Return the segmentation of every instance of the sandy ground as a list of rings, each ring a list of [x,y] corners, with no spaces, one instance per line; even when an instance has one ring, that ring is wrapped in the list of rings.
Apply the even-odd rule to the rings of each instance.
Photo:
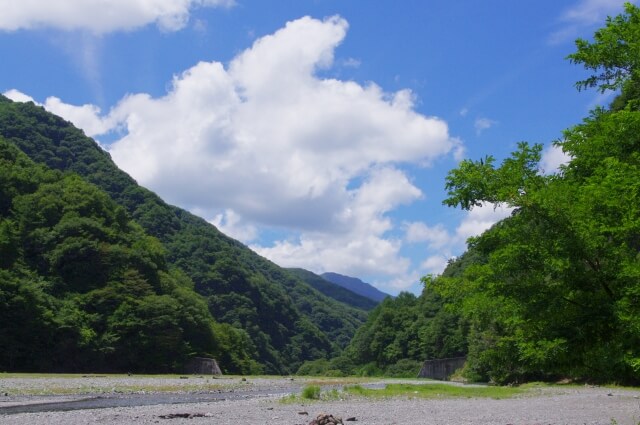
[[[149,388],[183,386],[182,394],[190,392],[197,383],[197,379],[181,380],[174,378],[55,378],[38,380],[18,378],[4,379],[0,376],[0,411],[0,424],[166,424],[236,424],[251,425],[274,424],[307,424],[319,413],[326,412],[342,418],[346,424],[477,424],[567,424],[638,425],[640,421],[640,390],[591,387],[575,387],[544,389],[536,393],[505,400],[483,399],[455,399],[433,400],[399,398],[381,400],[361,399],[349,397],[338,401],[282,403],[283,395],[265,395],[264,391],[271,388],[278,392],[301,387],[312,381],[306,380],[251,378],[244,382],[239,378],[229,378],[215,381],[231,392],[253,388],[261,394],[254,398],[229,398],[223,401],[110,408],[56,412],[1,414],[3,406],[46,401],[57,397],[32,395],[20,396],[25,393],[33,394],[46,388],[67,388],[71,393],[78,388],[110,389],[141,387]],[[162,416],[192,413],[192,418],[180,418],[166,419]],[[65,400],[87,396],[64,394]],[[346,418],[355,418],[355,422],[347,422]]]

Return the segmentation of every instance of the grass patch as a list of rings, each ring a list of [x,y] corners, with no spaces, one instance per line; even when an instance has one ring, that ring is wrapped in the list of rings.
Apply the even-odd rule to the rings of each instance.
[[[309,385],[318,385],[322,386],[339,385],[359,384],[363,383],[374,382],[380,379],[365,377],[338,377],[340,378],[332,377],[300,377],[299,380],[305,382]]]
[[[301,393],[301,396],[303,399],[316,400],[320,398],[321,389],[319,386],[315,385],[311,385],[304,387]]]
[[[310,385],[305,387],[300,394],[290,394],[280,399],[280,403],[289,404],[313,401],[332,401],[341,400],[344,398],[344,394],[336,389],[332,389],[324,391],[323,392],[319,386]]]
[[[345,387],[345,392],[354,395],[368,397],[398,397],[421,398],[435,399],[444,398],[487,398],[500,399],[513,397],[525,393],[525,389],[514,387],[474,386],[458,386],[443,384],[387,384],[384,389],[371,389],[365,388],[359,385]]]
[[[0,372],[0,379],[59,379],[80,378],[87,374],[66,374],[44,373],[24,373],[4,372]],[[114,376],[113,374],[108,376]]]

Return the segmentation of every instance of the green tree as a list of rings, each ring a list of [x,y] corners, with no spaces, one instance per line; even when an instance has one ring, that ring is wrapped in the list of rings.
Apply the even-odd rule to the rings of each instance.
[[[345,351],[345,356],[351,360],[344,365],[344,372],[350,372],[353,367],[365,368],[372,367],[379,370],[389,370],[389,373],[396,373],[406,369],[407,361],[420,362],[424,360],[459,356],[466,354],[466,326],[461,320],[460,315],[444,308],[444,299],[434,291],[432,278],[423,278],[424,288],[419,298],[409,293],[401,293],[395,298],[387,297],[370,314],[364,325],[358,329],[353,339]]]
[[[566,131],[563,140],[555,143],[572,158],[556,175],[542,176],[537,172],[541,146],[523,144],[497,168],[492,157],[479,161],[464,161],[447,176],[446,186],[449,196],[443,203],[467,209],[485,203],[501,203],[514,208],[512,215],[470,242],[470,249],[487,260],[466,267],[461,277],[436,279],[435,288],[461,310],[470,322],[468,371],[472,376],[504,382],[532,378],[548,378],[562,376],[609,381],[637,382],[640,378],[640,313],[638,299],[640,291],[640,139],[640,116],[635,89],[638,72],[638,36],[640,29],[638,9],[628,4],[624,15],[609,19],[605,28],[597,32],[593,43],[578,40],[578,52],[570,57],[573,61],[603,72],[577,84],[580,88],[598,86],[601,90],[621,88],[624,103],[616,102],[611,110],[597,109],[580,124]]]
[[[52,297],[48,296],[43,289],[44,283],[30,279],[19,277],[7,270],[0,269],[0,366],[4,370],[31,371],[53,366],[49,353],[56,340],[55,301]]]
[[[568,57],[572,63],[582,64],[586,69],[598,72],[584,80],[577,82],[576,85],[580,90],[596,86],[601,91],[629,88],[629,82],[638,83],[640,75],[640,9],[630,3],[625,3],[625,13],[612,18],[608,17],[604,27],[595,32],[593,43],[583,39],[576,40],[577,51]]]
[[[130,220],[124,210],[100,189],[72,173],[53,172],[32,162],[14,146],[0,138],[0,175],[3,182],[0,222],[0,369],[30,371],[66,371],[135,370],[152,372],[178,370],[190,355],[215,356],[229,361],[222,367],[229,371],[245,372],[258,370],[250,360],[257,355],[245,333],[229,326],[222,326],[213,320],[204,297],[194,292],[194,282],[180,270],[168,268],[165,248],[159,240],[146,234],[140,226]]]

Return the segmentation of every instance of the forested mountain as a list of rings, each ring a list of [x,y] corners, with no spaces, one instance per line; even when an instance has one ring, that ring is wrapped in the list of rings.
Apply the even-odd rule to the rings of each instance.
[[[321,277],[328,281],[379,303],[387,297],[389,297],[389,295],[379,290],[370,284],[362,281],[360,279],[342,275],[337,273],[328,272],[322,274]]]
[[[303,374],[334,375],[376,375],[385,374],[389,376],[416,377],[424,360],[463,356],[468,352],[469,323],[454,309],[448,309],[444,298],[433,289],[433,277],[427,277],[422,280],[425,285],[422,292],[419,296],[404,292],[393,298],[388,296],[369,313],[366,323],[358,329],[350,344],[341,355],[328,361],[315,361],[306,363],[299,371]],[[480,257],[472,250],[451,262],[443,273],[443,277],[453,277],[461,275],[468,265],[480,262]]]
[[[456,314],[444,308],[442,298],[427,285],[419,297],[409,293],[402,293],[396,298],[387,298],[375,309],[371,312],[367,321],[357,332],[345,353],[357,368],[370,365],[382,371],[398,363],[409,359],[419,363],[425,360],[461,356],[466,354],[467,348],[466,338],[468,332],[465,322]],[[419,369],[413,372],[417,375]]]
[[[232,370],[250,369],[255,348],[244,331],[216,323],[209,314],[205,299],[194,292],[192,281],[181,272],[168,266],[165,250],[157,239],[146,234],[140,226],[128,218],[126,212],[102,191],[74,174],[62,173],[34,163],[13,145],[0,138],[0,369],[54,371],[117,370],[168,371],[176,368],[191,355],[214,355]]]
[[[579,40],[570,60],[595,73],[576,86],[619,91],[610,108],[597,108],[581,123],[567,130],[555,145],[571,159],[553,175],[539,172],[542,146],[523,143],[498,166],[492,155],[476,161],[464,160],[446,176],[447,205],[467,209],[490,202],[514,208],[512,215],[470,241],[468,251],[449,264],[442,276],[423,278],[424,288],[420,296],[405,293],[384,299],[356,332],[367,313],[319,292],[299,278],[314,280],[299,270],[292,273],[262,258],[200,218],[166,203],[118,169],[104,150],[69,123],[30,103],[15,103],[0,96],[0,370],[80,371],[85,370],[169,371],[178,369],[187,358],[196,355],[216,356],[225,371],[287,373],[300,369],[298,373],[357,374],[411,372],[422,360],[467,354],[465,377],[502,383],[565,378],[599,382],[640,383],[640,54],[640,9],[628,3],[624,14],[608,20],[592,41]]]
[[[289,268],[289,272],[295,275],[323,294],[338,301],[346,304],[350,306],[368,311],[374,308],[379,303],[369,298],[356,293],[339,285],[331,282],[316,274],[306,270],[297,268]]]
[[[67,177],[93,184],[106,193],[105,198],[119,207],[120,220],[131,220],[140,226],[139,231],[153,237],[153,248],[162,253],[163,270],[156,265],[147,266],[178,276],[203,297],[209,315],[206,319],[228,324],[228,334],[247,341],[244,354],[236,359],[227,356],[221,363],[224,369],[245,372],[289,373],[305,360],[326,357],[339,352],[348,342],[363,319],[363,312],[343,305],[323,295],[285,270],[254,253],[240,243],[222,234],[214,226],[182,209],[168,205],[153,193],[137,185],[135,181],[116,167],[106,152],[71,124],[31,103],[15,103],[4,97],[0,97],[0,137],[21,150],[35,162],[65,176],[75,173],[83,178]],[[69,272],[56,277],[76,292],[83,293],[99,289],[110,281],[115,285],[129,285],[120,275],[102,275],[102,268],[89,268],[84,256],[96,255],[103,262],[100,241],[95,239],[95,252],[77,247],[77,262],[69,263],[64,255],[56,264]],[[42,263],[35,270],[36,275],[14,282],[15,288],[39,278],[54,265]],[[48,258],[62,253],[49,253],[56,246],[41,246],[42,240],[24,239],[24,243],[36,244],[29,249],[40,250]],[[3,192],[2,204],[6,214],[16,214],[13,199]],[[21,328],[17,321],[2,321],[2,332],[16,332]],[[150,284],[160,295],[158,277],[154,282],[140,270],[139,282]],[[28,248],[14,244],[13,239],[5,239],[7,245],[18,252]],[[62,294],[52,289],[42,289],[44,294],[59,299]],[[14,273],[15,264],[6,262],[2,266],[5,272]],[[218,350],[207,350],[221,357],[221,345]],[[4,223],[4,228],[23,231]],[[3,173],[11,173],[7,165],[2,168]],[[153,302],[146,307],[153,309]]]
[[[450,263],[442,277],[424,277],[425,289],[419,298],[403,293],[395,300],[388,299],[372,312],[334,368],[353,362],[358,366],[369,362],[378,368],[403,358],[427,358],[469,353],[464,375],[473,380],[490,380],[500,383],[566,378],[599,382],[640,383],[640,54],[640,9],[627,3],[625,14],[609,19],[605,27],[596,33],[593,41],[577,40],[577,51],[568,58],[594,72],[593,76],[577,83],[578,88],[596,87],[601,90],[619,90],[619,94],[609,108],[596,108],[583,122],[567,130],[555,145],[571,158],[556,174],[544,175],[538,170],[543,146],[524,143],[498,166],[491,155],[477,161],[464,160],[446,176],[448,196],[444,204],[468,209],[486,203],[502,204],[513,208],[513,214],[469,242],[467,253]]]

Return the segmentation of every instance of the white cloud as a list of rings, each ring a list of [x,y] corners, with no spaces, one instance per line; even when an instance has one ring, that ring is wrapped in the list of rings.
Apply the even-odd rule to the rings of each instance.
[[[476,131],[476,134],[479,135],[484,131],[491,128],[492,127],[497,124],[497,121],[482,117],[476,119],[474,123],[474,127]]]
[[[437,254],[428,257],[421,265],[421,267],[426,273],[431,274],[440,274],[443,272],[447,265],[450,257],[445,256],[441,254]]]
[[[87,104],[80,106],[75,106],[64,103],[57,97],[50,97],[46,99],[44,106],[47,110],[66,119],[71,122],[77,127],[83,129],[86,135],[92,137],[103,134],[109,131],[113,126],[109,119],[105,119],[101,117],[101,109],[95,105]]]
[[[37,104],[38,104],[32,97],[23,93],[16,89],[11,89],[2,94],[4,95],[4,96],[16,102],[22,102],[24,103],[29,102],[33,102]]]
[[[174,79],[173,87],[167,96],[157,99],[141,94],[124,98],[111,114],[125,123],[129,134],[112,146],[111,152],[115,160],[139,181],[168,196],[171,201],[203,209],[231,208],[246,219],[264,224],[315,230],[331,228],[340,224],[339,216],[348,210],[352,195],[346,189],[350,181],[366,175],[377,164],[407,161],[429,161],[448,152],[454,145],[444,122],[413,112],[410,94],[404,90],[390,95],[374,85],[364,87],[353,82],[319,79],[313,75],[317,68],[330,66],[335,47],[340,43],[346,32],[346,22],[337,18],[321,21],[305,18],[290,23],[276,34],[262,38],[232,61],[228,69],[217,63],[200,63]]]
[[[320,273],[330,271],[355,276],[379,275],[394,276],[404,276],[409,272],[410,260],[399,255],[401,241],[378,237],[372,234],[361,235],[356,233],[341,235],[335,235],[315,233],[304,233],[296,240],[287,240],[277,241],[273,246],[265,247],[253,244],[251,248],[260,254],[285,267],[300,267]]]
[[[431,227],[422,222],[405,223],[406,239],[407,241],[412,243],[421,242],[427,242],[434,248],[442,248],[450,242],[450,237],[449,233],[443,225],[441,224]]]
[[[421,191],[411,184],[404,173],[392,168],[372,169],[370,175],[362,185],[349,193],[350,201],[335,218],[336,222],[335,229],[323,232],[313,231],[303,233],[300,239],[281,241],[270,247],[252,246],[254,250],[281,265],[302,267],[319,272],[331,271],[358,276],[381,274],[389,276],[405,276],[409,273],[410,261],[400,255],[402,241],[384,236],[393,228],[393,223],[385,214],[394,209],[400,204],[407,204],[421,196]]]
[[[348,58],[342,61],[342,65],[343,67],[352,68],[356,68],[360,67],[361,63],[361,61],[357,59],[353,58]]]
[[[577,3],[565,10],[559,18],[559,22],[561,27],[550,35],[549,40],[550,44],[557,44],[573,40],[581,35],[581,33],[584,29],[597,25],[599,26],[603,24],[606,17],[616,15],[622,12],[624,3],[628,1],[635,4],[635,0],[580,0]]]
[[[488,203],[485,203],[481,206],[477,206],[470,210],[467,215],[456,229],[455,239],[465,241],[471,237],[479,235],[489,228],[498,221],[509,216],[513,210],[513,208],[505,207],[500,205],[496,205]]]
[[[413,272],[413,273],[406,275],[399,276],[389,281],[383,282],[374,282],[376,287],[382,288],[383,291],[390,293],[395,293],[400,291],[404,291],[408,290],[413,287],[419,286],[420,279],[422,276],[421,272]]]
[[[248,223],[244,223],[241,217],[231,209],[228,209],[221,213],[215,216],[210,222],[226,235],[245,243],[251,242],[257,238],[258,234],[258,230],[256,226]]]
[[[426,273],[439,274],[443,272],[450,258],[466,249],[466,241],[471,237],[480,235],[497,222],[509,216],[514,209],[486,203],[481,206],[477,206],[467,212],[453,232],[448,231],[442,224],[431,226],[421,222],[416,222],[405,224],[405,239],[412,243],[426,243],[426,258],[419,267]]]
[[[539,166],[541,173],[547,175],[555,173],[558,171],[560,166],[568,163],[572,158],[562,150],[561,147],[555,145],[551,145],[544,150],[542,154],[541,160]]]
[[[272,35],[261,38],[225,66],[217,62],[201,62],[175,77],[166,96],[155,98],[143,93],[125,96],[106,116],[90,105],[75,107],[51,101],[49,106],[95,135],[108,128],[116,128],[125,135],[111,145],[109,151],[119,166],[167,200],[208,217],[223,230],[245,241],[254,241],[253,249],[280,264],[305,267],[318,272],[334,271],[357,276],[377,274],[410,277],[410,261],[400,253],[403,241],[389,236],[397,225],[388,217],[388,213],[423,196],[400,165],[409,162],[423,167],[445,154],[462,154],[462,142],[449,136],[446,122],[414,111],[414,96],[408,89],[389,94],[373,83],[362,85],[352,81],[318,78],[316,71],[332,67],[335,50],[347,33],[348,23],[337,16],[321,21],[307,17],[291,22]],[[261,225],[287,230],[292,237],[269,244],[254,242]]]
[[[102,34],[114,31],[129,31],[155,22],[163,31],[175,31],[183,28],[188,21],[191,9],[196,7],[217,6],[229,6],[233,4],[233,0],[57,0],[53,1],[31,0],[0,0],[0,30],[11,31],[22,29],[47,28],[55,28],[63,30],[86,30],[93,33]]]
[[[466,149],[462,141],[463,140],[461,140],[457,138],[453,138],[452,140],[454,145],[453,150],[453,156],[456,161],[461,161],[465,158],[466,154]]]
[[[623,4],[630,0],[582,0],[572,7],[566,10],[562,16],[562,20],[565,21],[584,25],[601,24],[606,16],[615,14],[622,10]]]
[[[101,117],[101,111],[99,107],[91,104],[86,104],[81,106],[77,106],[64,103],[58,98],[53,96],[46,99],[44,104],[37,102],[30,96],[23,93],[16,89],[12,89],[4,93],[5,96],[16,102],[32,102],[69,121],[77,127],[83,130],[87,136],[94,137],[105,133],[113,129],[114,126],[113,121],[109,117],[105,118]]]

